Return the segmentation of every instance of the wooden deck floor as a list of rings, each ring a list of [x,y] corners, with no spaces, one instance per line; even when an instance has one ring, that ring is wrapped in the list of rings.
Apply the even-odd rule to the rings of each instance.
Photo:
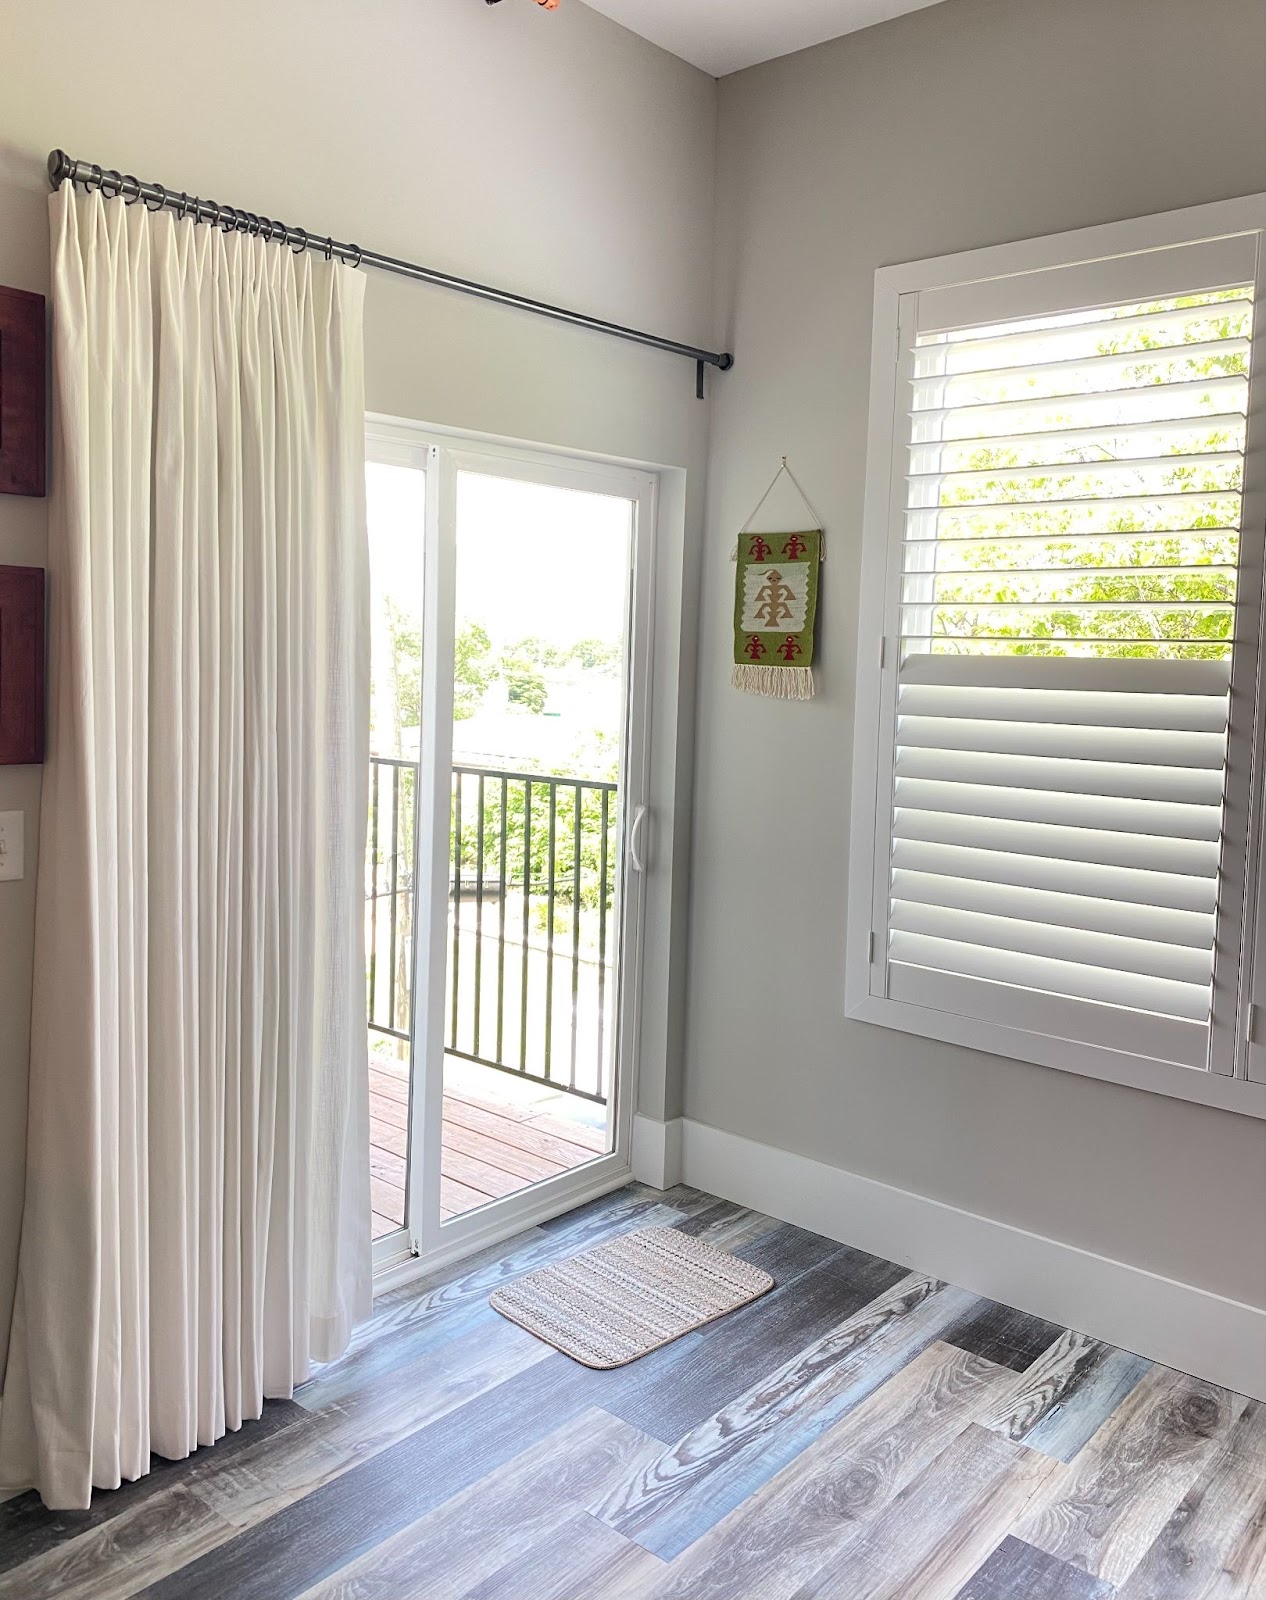
[[[451,1058],[446,1062],[441,1180],[441,1211],[446,1220],[588,1162],[605,1149],[605,1129],[599,1125],[599,1107],[539,1086],[517,1083],[506,1075]],[[375,1238],[404,1225],[408,1094],[406,1066],[384,1054],[370,1052],[371,1183]]]

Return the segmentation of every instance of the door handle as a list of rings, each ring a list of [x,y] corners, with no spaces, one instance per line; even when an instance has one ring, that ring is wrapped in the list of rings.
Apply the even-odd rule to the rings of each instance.
[[[635,810],[629,837],[629,850],[631,862],[634,870],[640,874],[645,871],[645,861],[639,851],[639,845],[642,829],[647,813],[647,806],[639,805]]]

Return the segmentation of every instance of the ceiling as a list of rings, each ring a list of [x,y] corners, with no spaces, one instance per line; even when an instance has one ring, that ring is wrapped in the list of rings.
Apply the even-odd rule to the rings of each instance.
[[[934,4],[939,0],[585,0],[589,6],[672,53],[717,77]]]

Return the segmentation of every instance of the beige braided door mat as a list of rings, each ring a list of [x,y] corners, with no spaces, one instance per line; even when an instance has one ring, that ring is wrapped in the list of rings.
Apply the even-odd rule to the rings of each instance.
[[[499,1313],[586,1366],[601,1369],[620,1367],[766,1294],[775,1284],[770,1274],[674,1228],[664,1227],[624,1235],[559,1263],[538,1270],[491,1294],[490,1303]]]

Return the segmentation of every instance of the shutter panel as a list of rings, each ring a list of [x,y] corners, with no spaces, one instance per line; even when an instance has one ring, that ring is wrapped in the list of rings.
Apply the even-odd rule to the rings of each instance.
[[[898,664],[883,991],[889,998],[1196,1067],[1207,1067],[1217,915],[1253,305],[1251,290],[1231,286],[1142,305],[1138,302],[916,335],[909,392],[908,465],[900,567]]]

